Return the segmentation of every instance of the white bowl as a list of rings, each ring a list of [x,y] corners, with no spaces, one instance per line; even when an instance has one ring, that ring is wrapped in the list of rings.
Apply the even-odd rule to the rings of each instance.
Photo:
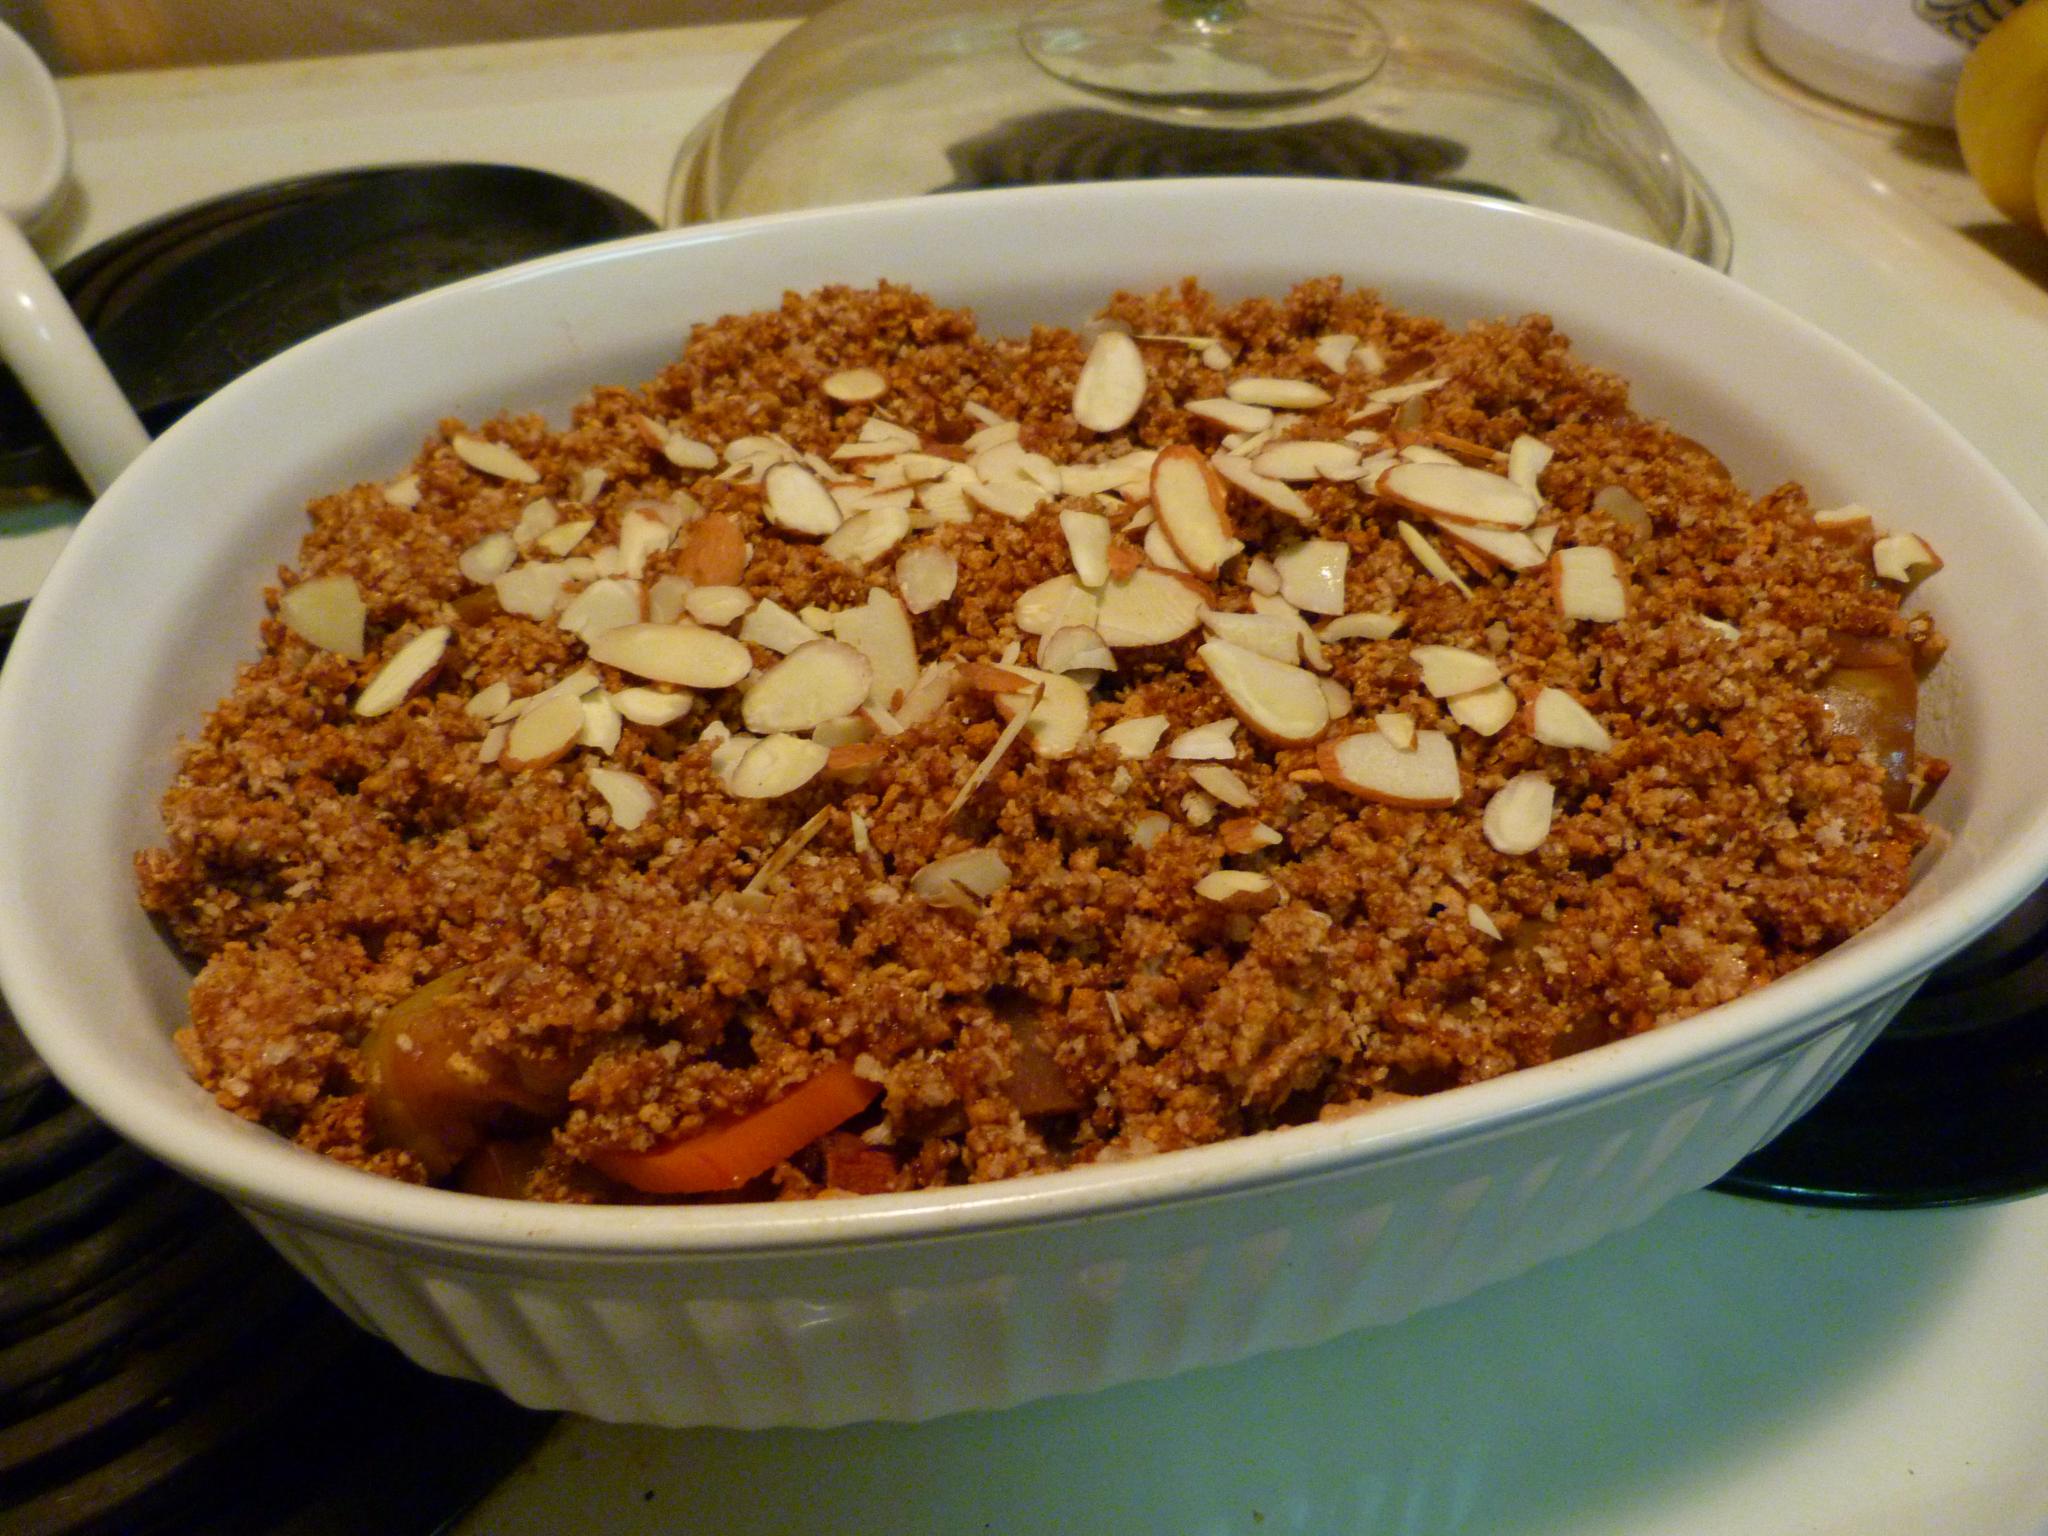
[[[2036,787],[2048,731],[2026,679],[2048,648],[2048,532],[1951,428],[1839,344],[1717,274],[1653,246],[1528,209],[1368,184],[1257,181],[1095,185],[949,196],[692,229],[574,253],[415,299],[315,338],[237,382],[168,433],[93,509],[29,612],[0,689],[0,979],[36,1047],[75,1093],[123,1134],[232,1199],[349,1313],[431,1368],[492,1381],[523,1402],[654,1424],[790,1425],[923,1416],[1108,1385],[1393,1321],[1592,1242],[1718,1176],[1825,1090],[1930,970],[2048,877],[2048,825]],[[130,859],[159,836],[154,809],[174,748],[252,652],[263,584],[297,546],[311,495],[397,471],[439,417],[567,406],[590,385],[651,377],[693,320],[774,304],[784,289],[887,276],[976,307],[991,329],[1083,320],[1114,288],[1160,285],[1191,271],[1227,295],[1281,291],[1296,279],[1335,271],[1408,307],[1457,319],[1547,310],[1587,357],[1632,379],[1638,405],[1715,448],[1753,491],[1796,476],[1827,501],[1862,499],[1933,542],[1949,563],[1926,591],[1954,645],[1929,728],[1957,766],[1937,805],[1954,841],[1925,864],[1907,901],[1863,937],[1757,994],[1644,1037],[1371,1115],[1132,1162],[960,1190],[792,1205],[644,1208],[539,1207],[407,1186],[349,1171],[223,1113],[189,1080],[168,1039],[184,1015],[187,972],[136,905]]]

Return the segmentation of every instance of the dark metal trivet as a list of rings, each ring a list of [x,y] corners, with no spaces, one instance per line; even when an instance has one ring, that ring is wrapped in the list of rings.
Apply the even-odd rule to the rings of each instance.
[[[520,1408],[489,1389],[428,1374],[353,1326],[260,1242],[229,1207],[123,1145],[48,1079],[0,1003],[0,1528],[12,1536],[330,1536],[437,1532],[512,1470],[551,1424],[553,1416]]]
[[[2048,890],[2038,891],[1981,940],[1936,972],[1888,1029],[1821,1102],[1717,1185],[1730,1192],[1799,1203],[1890,1208],[1957,1204],[2011,1197],[2048,1187]]]
[[[1204,176],[1308,176],[1385,181],[1512,197],[1507,189],[1455,176],[1468,157],[1466,146],[1447,138],[1391,131],[1348,117],[1257,127],[1217,127],[1156,121],[1099,109],[1069,107],[1019,117],[946,149],[956,179],[940,191],[1055,183]]]
[[[355,315],[451,281],[561,250],[652,229],[654,221],[613,195],[583,183],[524,167],[458,164],[387,167],[321,174],[243,191],[175,212],[103,242],[59,268],[56,279],[149,428],[159,432],[213,391],[284,348]],[[76,488],[69,465],[12,377],[0,369],[0,485]]]

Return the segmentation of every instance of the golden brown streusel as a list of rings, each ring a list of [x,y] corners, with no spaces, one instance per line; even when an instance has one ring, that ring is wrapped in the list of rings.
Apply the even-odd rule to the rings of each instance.
[[[516,1148],[523,1193],[566,1201],[638,1198],[591,1168],[592,1155],[660,1146],[774,1100],[836,1059],[885,1084],[876,1106],[747,1188],[762,1199],[991,1179],[1232,1137],[1478,1080],[1675,1021],[1783,975],[1868,924],[1901,896],[1924,827],[1887,800],[1886,770],[1821,701],[1846,636],[1932,663],[1940,638],[1870,574],[1869,540],[1820,534],[1798,486],[1747,497],[1706,449],[1630,411],[1622,382],[1579,362],[1542,316],[1454,331],[1327,279],[1226,307],[1194,285],[1113,299],[1106,317],[1141,336],[1216,337],[1234,357],[1220,374],[1197,345],[1146,340],[1147,395],[1126,429],[1095,435],[1070,414],[1086,339],[1055,328],[1002,340],[906,288],[832,289],[696,328],[677,363],[642,389],[599,388],[561,431],[520,415],[475,428],[538,470],[532,485],[485,475],[454,453],[447,421],[416,459],[417,506],[370,484],[318,500],[289,587],[311,576],[352,576],[368,608],[368,658],[352,662],[267,619],[262,652],[189,744],[163,806],[167,840],[137,858],[144,903],[200,962],[183,1050],[221,1104],[339,1159],[409,1180],[438,1175],[373,1113],[364,1045],[385,1013],[430,980],[467,967],[444,1023],[460,1042],[446,1067],[497,1107],[475,1123],[494,1157]],[[1448,810],[1371,803],[1321,781],[1314,744],[1272,745],[1241,728],[1230,764],[1254,803],[1204,811],[1187,762],[1158,751],[1132,762],[1090,739],[1060,758],[1015,742],[957,816],[946,810],[1005,727],[995,699],[967,688],[842,777],[824,773],[777,799],[736,799],[711,761],[721,731],[741,732],[740,688],[704,689],[690,714],[519,772],[479,756],[492,723],[464,706],[492,683],[524,699],[591,664],[577,635],[507,611],[457,568],[463,552],[546,497],[560,522],[594,520],[568,560],[613,546],[636,509],[684,525],[642,572],[643,590],[683,568],[692,518],[730,517],[749,543],[742,586],[794,614],[859,607],[912,543],[942,547],[958,561],[955,595],[911,619],[918,661],[999,661],[1017,640],[1019,595],[1072,569],[1059,511],[1106,511],[1127,550],[1143,543],[1128,498],[1051,496],[1022,520],[985,510],[923,528],[864,569],[766,522],[758,474],[678,468],[661,430],[713,447],[767,435],[855,474],[876,461],[829,457],[872,420],[894,422],[948,461],[994,418],[1018,423],[1021,448],[1067,466],[1185,442],[1215,449],[1224,429],[1183,408],[1255,375],[1314,380],[1334,398],[1279,422],[1282,439],[1382,433],[1362,451],[1423,444],[1489,468],[1524,434],[1555,450],[1539,482],[1557,547],[1604,545],[1622,557],[1629,612],[1614,624],[1563,619],[1546,573],[1481,569],[1432,528],[1472,595],[1428,575],[1394,533],[1398,510],[1359,481],[1303,483],[1313,531],[1232,489],[1229,516],[1246,547],[1209,586],[1215,608],[1250,608],[1249,561],[1307,533],[1348,546],[1344,610],[1403,616],[1395,638],[1328,642],[1327,664],[1352,701],[1333,737],[1397,711],[1456,745],[1462,794]],[[1560,688],[1613,734],[1608,752],[1544,746],[1522,716],[1489,737],[1460,727],[1419,682],[1412,645],[1458,645],[1493,657],[1519,704]],[[1196,656],[1202,633],[1119,653],[1092,688],[1090,727],[1163,714],[1173,734],[1232,713]],[[454,638],[431,684],[385,716],[357,717],[352,700],[408,637],[445,624]],[[1533,853],[1501,854],[1481,831],[1489,796],[1532,770],[1554,787],[1554,821]],[[935,906],[909,884],[934,859],[979,847],[999,853],[1009,880],[988,895]],[[594,763],[633,773],[654,792],[646,820],[620,826],[586,772]],[[1222,903],[1195,892],[1220,867],[1268,875],[1268,899]],[[816,834],[758,896],[737,898],[777,847],[822,811]],[[830,399],[821,381],[860,366],[888,381],[873,403]],[[1230,854],[1224,820],[1266,825],[1279,841]],[[1648,511],[1647,531],[1594,505],[1617,485]],[[1359,339],[1341,375],[1316,356],[1330,333]],[[1380,409],[1372,392],[1430,378],[1442,386]],[[1133,826],[1154,812],[1166,828],[1142,847]],[[598,666],[612,692],[645,680]]]

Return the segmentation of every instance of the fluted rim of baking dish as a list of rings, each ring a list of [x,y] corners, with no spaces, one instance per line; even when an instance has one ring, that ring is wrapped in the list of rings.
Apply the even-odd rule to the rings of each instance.
[[[1373,231],[1412,229],[1508,243],[1541,270],[1599,270],[1644,303],[1688,303],[1690,317],[1775,333],[1821,373],[1920,432],[1988,508],[2013,565],[2048,586],[2048,530],[1957,431],[1843,344],[1731,280],[1650,244],[1544,211],[1432,190],[1272,178],[1012,189],[776,215],[642,236],[539,260],[411,299],[315,337],[237,380],[164,436],[87,517],[27,616],[0,689],[0,929],[0,977],[32,1042],[71,1091],[124,1136],[201,1181],[290,1222],[380,1242],[540,1255],[703,1255],[841,1249],[1087,1219],[1350,1172],[1573,1113],[1700,1072],[1723,1073],[1799,1045],[1863,1004],[1910,984],[1994,922],[2048,876],[2048,805],[1993,848],[1976,850],[1957,888],[1888,916],[1862,937],[1768,987],[1679,1023],[1571,1058],[1337,1122],[1300,1126],[1146,1158],[942,1190],[793,1204],[582,1207],[500,1201],[398,1183],[342,1167],[223,1112],[189,1079],[121,1047],[110,1027],[77,1029],[95,1002],[74,972],[85,960],[38,911],[66,870],[61,833],[29,806],[60,769],[39,759],[33,734],[62,699],[80,618],[105,615],[92,598],[104,563],[139,558],[121,542],[148,528],[168,487],[200,485],[221,441],[268,421],[271,396],[305,395],[325,368],[353,382],[415,328],[478,315],[548,284],[604,288],[611,277],[686,276],[697,250],[772,267],[791,249],[810,251],[838,236],[906,250],[916,240],[968,239],[1008,220],[1021,230],[1055,217],[1192,238],[1222,213],[1271,229],[1308,210]],[[1287,249],[1232,265],[1231,286],[1310,275]],[[110,984],[98,1001],[162,1039],[171,1023]],[[867,273],[815,271],[810,281],[868,281]],[[1537,290],[1512,303],[1548,307]]]

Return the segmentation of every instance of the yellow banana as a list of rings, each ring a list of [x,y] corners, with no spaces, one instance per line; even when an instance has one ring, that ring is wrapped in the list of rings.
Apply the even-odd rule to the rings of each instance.
[[[1998,23],[1971,53],[1962,70],[1955,97],[1955,122],[1964,162],[1989,201],[2005,216],[2037,227],[2042,223],[2043,179],[2037,168],[2048,133],[2048,0],[2032,0]]]

